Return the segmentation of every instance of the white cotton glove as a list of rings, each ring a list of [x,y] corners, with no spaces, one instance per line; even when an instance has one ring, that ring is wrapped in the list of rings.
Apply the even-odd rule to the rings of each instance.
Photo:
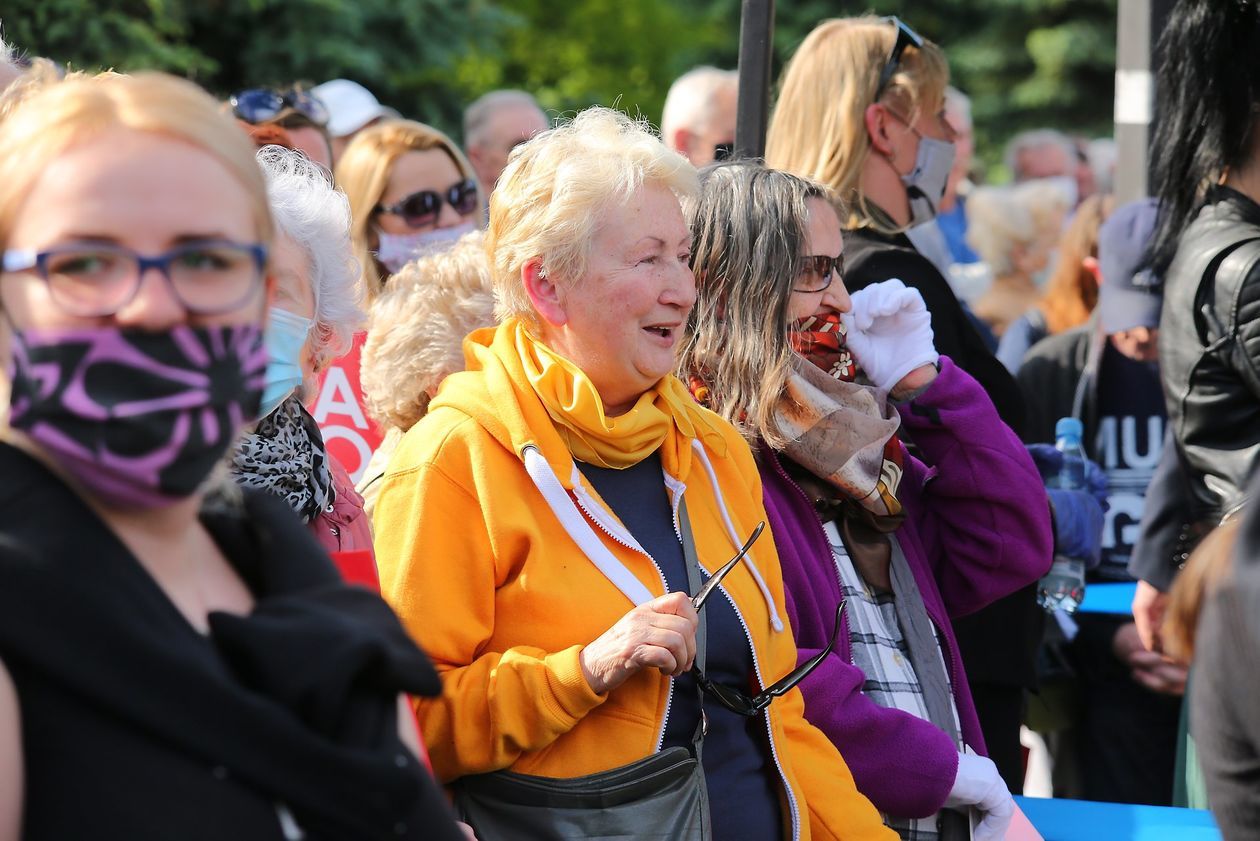
[[[1014,801],[1005,783],[1000,776],[995,764],[989,758],[973,754],[960,753],[955,781],[944,806],[952,808],[963,808],[974,807],[984,814],[974,834],[975,841],[1001,841],[1014,815]]]
[[[876,387],[889,392],[908,374],[921,366],[935,364],[940,357],[934,346],[930,315],[919,291],[906,287],[900,279],[892,279],[866,287],[851,294],[852,310],[840,316],[847,329],[846,344],[861,369]]]

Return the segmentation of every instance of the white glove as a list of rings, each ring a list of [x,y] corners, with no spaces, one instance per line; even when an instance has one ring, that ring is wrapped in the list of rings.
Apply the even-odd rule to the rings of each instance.
[[[994,763],[986,757],[960,752],[955,782],[943,806],[954,808],[973,807],[983,812],[983,817],[974,834],[975,841],[1001,841],[1014,815],[1014,801],[1005,783],[1000,776]]]
[[[930,315],[919,291],[906,287],[900,279],[892,279],[865,287],[851,294],[852,310],[840,316],[847,329],[846,344],[861,369],[876,387],[889,392],[908,374],[921,366],[935,364],[940,357],[934,346]]]

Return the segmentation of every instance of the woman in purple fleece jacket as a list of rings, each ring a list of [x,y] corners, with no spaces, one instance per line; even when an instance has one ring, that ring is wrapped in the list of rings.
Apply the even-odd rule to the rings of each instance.
[[[967,838],[967,812],[980,819],[975,838],[1000,838],[1014,808],[1011,798],[986,752],[949,618],[971,612],[1039,578],[1051,564],[1052,541],[1049,510],[1038,472],[1015,434],[1002,423],[982,387],[933,348],[930,318],[918,293],[891,279],[849,296],[843,287],[841,226],[830,195],[815,183],[753,163],[732,163],[704,170],[702,196],[685,207],[691,227],[698,298],[681,364],[698,399],[738,426],[757,450],[766,507],[784,572],[790,618],[803,661],[827,646],[838,602],[845,600],[844,632],[822,666],[802,684],[808,717],[838,745],[860,788],[905,839]],[[923,461],[908,455],[898,436],[912,438]]]

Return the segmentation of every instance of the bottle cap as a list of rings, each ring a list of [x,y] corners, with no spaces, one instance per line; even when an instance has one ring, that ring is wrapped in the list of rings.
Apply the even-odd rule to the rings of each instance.
[[[1055,427],[1055,434],[1056,438],[1068,436],[1079,440],[1083,435],[1083,425],[1079,418],[1072,417],[1063,417],[1058,420]]]

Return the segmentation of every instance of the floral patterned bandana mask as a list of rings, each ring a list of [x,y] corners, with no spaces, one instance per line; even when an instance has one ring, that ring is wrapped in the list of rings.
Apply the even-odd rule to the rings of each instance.
[[[243,425],[257,416],[267,361],[261,326],[252,324],[209,327],[178,326],[162,333],[112,327],[12,330],[10,425],[35,441],[58,465],[95,496],[123,508],[157,508],[191,496],[204,483]]]
[[[846,328],[838,313],[829,312],[804,318],[789,325],[788,332],[789,342],[795,351],[834,378],[846,382],[855,382],[858,369],[846,344]]]

